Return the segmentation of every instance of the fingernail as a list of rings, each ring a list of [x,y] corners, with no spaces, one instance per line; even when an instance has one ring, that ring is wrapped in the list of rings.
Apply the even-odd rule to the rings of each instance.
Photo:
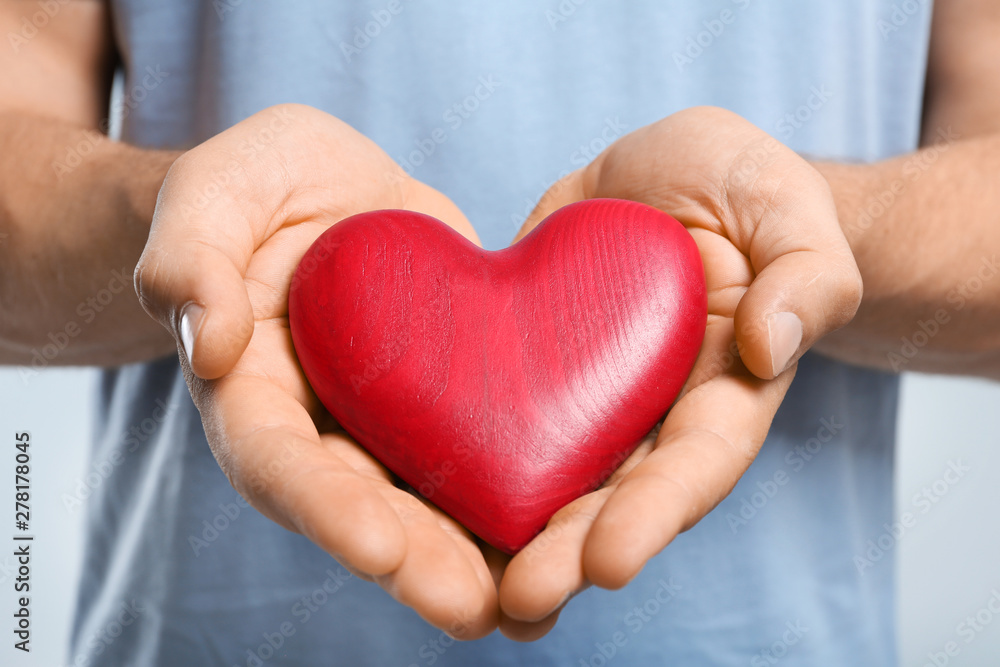
[[[179,328],[182,346],[189,361],[192,359],[194,343],[200,328],[202,321],[204,309],[199,305],[193,302],[188,304],[182,309]]]
[[[767,319],[770,353],[772,364],[772,370],[774,377],[786,370],[798,349],[802,339],[803,330],[801,321],[796,314],[789,312],[778,312],[770,315]]]

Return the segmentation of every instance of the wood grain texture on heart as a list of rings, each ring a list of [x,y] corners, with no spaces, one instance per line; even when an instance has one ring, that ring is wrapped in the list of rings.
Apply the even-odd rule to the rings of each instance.
[[[559,508],[600,485],[663,416],[684,384],[699,351],[706,325],[705,279],[697,247],[683,226],[665,213],[635,202],[595,198],[558,209],[521,241],[501,251],[484,251],[435,218],[408,211],[375,211],[348,217],[322,234],[301,260],[290,289],[289,312],[294,348],[309,382],[326,408],[354,438],[394,473],[487,542],[511,554],[524,546]]]

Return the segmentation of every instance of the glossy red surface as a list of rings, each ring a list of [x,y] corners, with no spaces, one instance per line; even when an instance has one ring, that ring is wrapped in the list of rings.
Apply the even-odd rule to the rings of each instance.
[[[480,249],[434,218],[408,211],[376,211],[353,216],[328,229],[307,252],[295,273],[290,292],[290,326],[297,356],[315,393],[344,428],[393,472],[480,537],[509,554],[523,547],[559,508],[600,485],[667,411],[689,374],[701,345],[706,323],[706,294],[700,255],[688,232],[673,218],[644,204],[597,198],[557,210],[518,244],[494,253]]]

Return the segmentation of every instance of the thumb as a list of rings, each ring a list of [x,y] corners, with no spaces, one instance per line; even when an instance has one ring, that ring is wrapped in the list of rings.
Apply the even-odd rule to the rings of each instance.
[[[567,205],[587,198],[584,186],[584,169],[580,169],[569,174],[560,179],[545,192],[536,206],[520,228],[512,243],[515,243],[525,236],[551,213]]]
[[[160,192],[149,238],[134,272],[134,285],[140,301],[147,313],[172,332],[181,345],[195,375],[205,379],[214,379],[229,371],[239,359],[249,342],[254,330],[253,311],[243,277],[255,245],[246,222],[247,210],[234,202],[221,206],[211,205],[211,215],[194,214],[178,182],[187,179],[182,175],[169,173]]]
[[[795,363],[799,357],[825,335],[847,324],[854,316],[860,303],[863,289],[860,275],[848,244],[835,224],[836,218],[832,216],[832,222],[825,233],[818,230],[824,225],[815,224],[812,229],[797,236],[787,237],[760,252],[756,276],[740,300],[735,313],[736,338],[741,359],[752,373],[762,379],[774,378]],[[794,247],[784,247],[792,238],[798,238]],[[810,219],[814,224],[819,220],[818,216]]]

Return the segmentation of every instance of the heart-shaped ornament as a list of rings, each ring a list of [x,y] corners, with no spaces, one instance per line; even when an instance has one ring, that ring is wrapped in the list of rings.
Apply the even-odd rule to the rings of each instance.
[[[692,370],[706,327],[706,289],[699,251],[683,225],[661,211],[629,200],[595,199],[572,204],[553,213],[519,243],[499,251],[484,251],[433,217],[402,210],[372,211],[347,218],[324,232],[302,258],[289,291],[289,319],[295,350],[306,376],[321,401],[343,427],[390,470],[485,541],[510,554],[522,549],[559,508],[602,484],[664,415]]]

